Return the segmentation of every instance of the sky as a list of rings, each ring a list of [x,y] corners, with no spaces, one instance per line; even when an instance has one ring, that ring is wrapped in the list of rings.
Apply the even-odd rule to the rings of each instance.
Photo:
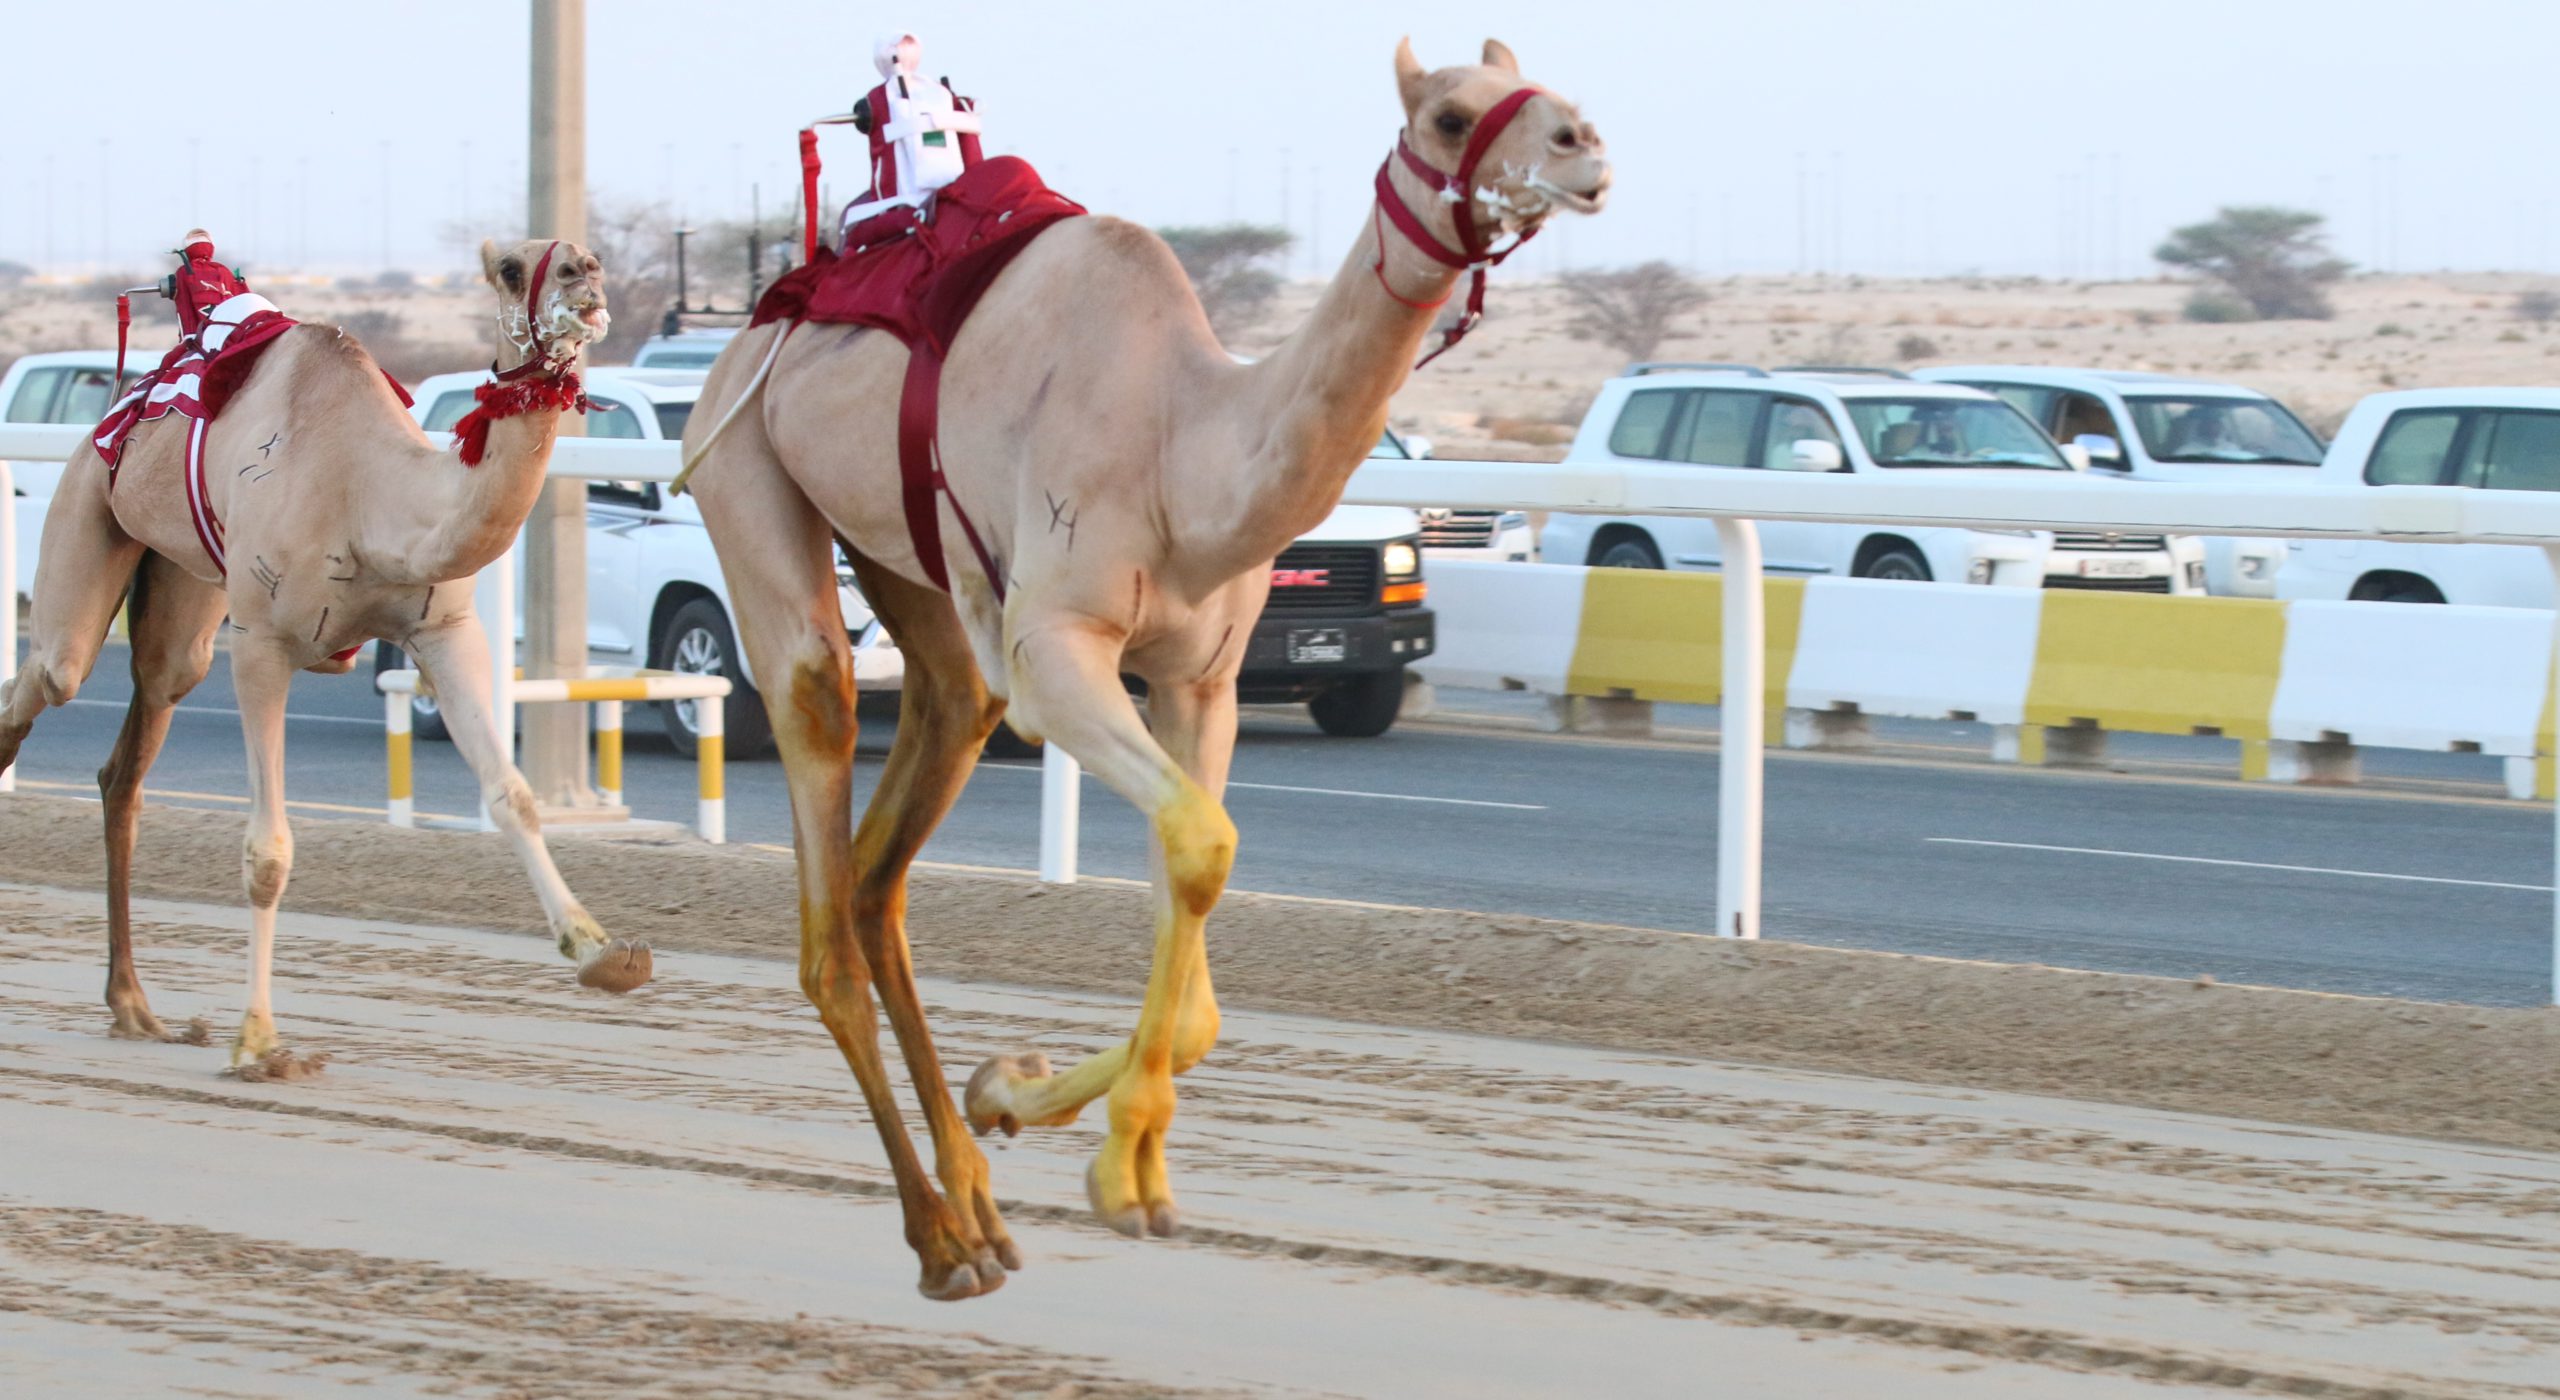
[[[2282,203],[2326,212],[2338,253],[2367,268],[2560,270],[2548,139],[2560,125],[2560,5],[2491,0],[2158,0],[2139,6],[2024,0],[1790,0],[1786,3],[1234,0],[1012,0],[876,7],[831,0],[589,0],[589,177],[596,199],[664,204],[697,222],[791,200],[797,128],[868,90],[872,39],[895,25],[921,34],[927,70],[980,100],[991,151],[1021,154],[1088,207],[1156,225],[1244,220],[1285,224],[1300,236],[1291,272],[1330,271],[1361,226],[1370,178],[1401,122],[1390,59],[1404,33],[1430,67],[1472,61],[1487,34],[1513,46],[1528,77],[1582,103],[1616,162],[1617,191],[1600,217],[1561,221],[1512,266],[1531,275],[1662,258],[1710,275],[1774,273],[2147,275],[2161,234],[2227,203]],[[448,271],[464,261],[446,231],[462,223],[502,236],[523,200],[529,21],[525,0],[238,0],[220,5],[123,0],[113,6],[11,5],[11,79],[0,87],[0,257],[65,272],[145,270],[193,223],[251,269]],[[826,145],[840,201],[862,161],[861,138],[840,127]]]

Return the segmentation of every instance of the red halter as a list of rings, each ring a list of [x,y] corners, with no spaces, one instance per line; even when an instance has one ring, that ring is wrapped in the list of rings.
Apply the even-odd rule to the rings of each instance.
[[[1455,345],[1482,319],[1488,269],[1503,262],[1538,232],[1535,225],[1519,233],[1507,247],[1492,251],[1474,216],[1476,170],[1490,145],[1540,90],[1525,87],[1511,93],[1479,119],[1454,173],[1444,174],[1422,160],[1399,133],[1396,151],[1382,164],[1375,182],[1379,208],[1417,248],[1442,265],[1473,272],[1466,310],[1444,334],[1443,342],[1414,366],[1419,369]],[[1458,248],[1447,247],[1401,197],[1390,174],[1398,159],[1452,207]],[[1433,310],[1446,302],[1420,303],[1399,294],[1386,282],[1383,231],[1379,231],[1379,254],[1373,269],[1383,289],[1397,301],[1420,310]]]
[[[492,366],[493,379],[475,389],[475,407],[452,427],[460,460],[467,468],[483,461],[489,432],[495,422],[537,410],[586,412],[588,406],[577,373],[564,367],[552,368],[550,355],[544,351],[535,318],[547,272],[560,241],[554,239],[537,261],[525,295],[528,333],[534,337],[533,352],[517,368],[501,371]]]

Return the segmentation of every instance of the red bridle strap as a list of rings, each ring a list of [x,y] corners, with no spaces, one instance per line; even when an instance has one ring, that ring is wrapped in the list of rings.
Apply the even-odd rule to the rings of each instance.
[[[578,375],[564,366],[554,366],[542,343],[534,318],[550,264],[561,242],[553,240],[536,262],[525,296],[526,325],[534,340],[533,350],[522,364],[502,372],[492,365],[492,380],[475,390],[475,407],[452,427],[459,457],[466,467],[478,465],[484,457],[490,428],[499,421],[537,410],[585,412],[588,407]]]
[[[1375,183],[1379,211],[1419,250],[1440,264],[1473,274],[1466,309],[1444,334],[1443,342],[1414,366],[1418,370],[1458,343],[1481,320],[1489,267],[1498,265],[1536,234],[1535,226],[1523,231],[1499,251],[1490,249],[1474,216],[1476,170],[1492,144],[1539,90],[1525,87],[1511,93],[1479,119],[1454,172],[1445,174],[1425,162],[1399,134],[1396,151],[1381,165]],[[1449,248],[1400,195],[1391,173],[1398,159],[1452,208],[1458,247]],[[1395,300],[1414,309],[1433,310],[1448,299],[1426,304],[1403,296],[1386,283],[1383,229],[1379,231],[1379,253],[1374,269],[1382,287]]]

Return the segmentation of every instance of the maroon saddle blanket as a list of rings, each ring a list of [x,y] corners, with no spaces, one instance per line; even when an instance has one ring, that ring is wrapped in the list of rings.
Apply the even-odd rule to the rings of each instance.
[[[940,369],[954,338],[992,282],[1037,234],[1060,220],[1086,213],[1082,206],[1048,188],[1028,161],[1000,156],[975,164],[919,208],[898,208],[854,226],[840,255],[821,248],[811,261],[781,277],[759,300],[750,325],[780,321],[867,325],[894,334],[911,352],[900,408],[899,445],[903,490],[909,533],[929,579],[949,590],[937,523],[937,498],[951,496],[934,448]],[[1003,572],[955,498],[951,507],[1000,600],[1007,587]]]

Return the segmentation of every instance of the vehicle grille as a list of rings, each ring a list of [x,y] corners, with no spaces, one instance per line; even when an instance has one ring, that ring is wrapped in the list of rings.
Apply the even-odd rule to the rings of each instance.
[[[1374,545],[1301,544],[1286,549],[1275,562],[1274,572],[1320,570],[1326,575],[1324,583],[1272,587],[1266,607],[1271,613],[1350,612],[1373,610],[1377,604],[1381,551]]]
[[[2165,536],[2157,534],[2112,534],[2097,532],[2057,532],[2054,537],[2054,548],[2064,550],[2115,552],[2152,552],[2166,548]]]
[[[2134,593],[2168,594],[2172,592],[2172,580],[2166,577],[2128,578],[2093,578],[2062,575],[2048,577],[2045,586],[2050,589],[2127,592]]]
[[[1492,544],[1499,513],[1494,511],[1465,510],[1423,511],[1420,529],[1420,544],[1425,547],[1456,548],[1484,548]]]

